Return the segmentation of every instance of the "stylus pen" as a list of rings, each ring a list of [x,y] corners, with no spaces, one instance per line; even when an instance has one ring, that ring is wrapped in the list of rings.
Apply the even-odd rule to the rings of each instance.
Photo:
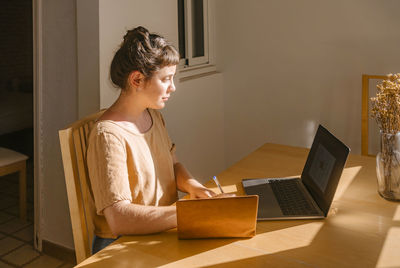
[[[218,187],[220,189],[221,193],[225,193],[224,192],[216,176],[213,176],[213,179],[215,183]]]

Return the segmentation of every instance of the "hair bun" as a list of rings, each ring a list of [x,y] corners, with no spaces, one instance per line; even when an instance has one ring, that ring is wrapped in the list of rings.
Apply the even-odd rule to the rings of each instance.
[[[124,43],[131,42],[131,41],[136,39],[142,41],[148,39],[150,34],[148,30],[145,28],[141,26],[139,26],[131,30],[128,30],[124,37]]]

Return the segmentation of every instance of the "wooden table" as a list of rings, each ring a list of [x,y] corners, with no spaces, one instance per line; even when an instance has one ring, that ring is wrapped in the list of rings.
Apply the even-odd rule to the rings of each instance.
[[[78,267],[239,267],[400,267],[400,203],[387,201],[380,197],[377,192],[375,169],[375,158],[350,154],[327,219],[318,220],[264,221],[257,223],[257,235],[250,239],[216,239],[178,240],[176,230],[153,235],[139,236],[124,236],[106,248],[81,263]],[[266,144],[217,176],[225,191],[244,194],[240,182],[243,178],[294,176],[301,174],[308,153],[307,149],[280,145]],[[208,184],[217,191],[214,185]]]

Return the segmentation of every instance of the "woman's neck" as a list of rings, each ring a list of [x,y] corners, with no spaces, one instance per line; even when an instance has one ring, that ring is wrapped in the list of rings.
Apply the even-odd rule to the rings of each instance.
[[[120,95],[116,101],[114,103],[108,110],[117,113],[127,121],[134,122],[141,119],[144,115],[147,109],[147,107],[142,104],[137,96],[132,96],[132,93],[128,93],[124,91],[122,91]]]
[[[145,107],[140,109],[136,105],[130,102],[125,100],[123,98],[117,100],[112,106],[111,105],[99,120],[110,120],[120,122],[124,124],[128,122],[128,125],[132,128],[134,132],[140,133],[144,133],[148,131],[151,127],[153,122],[151,116]]]
[[[152,123],[151,117],[147,111],[147,107],[142,104],[138,96],[134,96],[130,92],[122,91],[120,95],[116,101],[110,106],[100,119],[101,120],[110,120],[124,122],[122,121],[133,123],[137,128],[141,132],[142,132],[151,127]]]

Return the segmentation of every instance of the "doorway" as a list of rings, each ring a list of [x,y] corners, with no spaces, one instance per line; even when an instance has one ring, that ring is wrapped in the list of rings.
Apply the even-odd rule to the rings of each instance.
[[[19,222],[19,187],[18,174],[16,173],[0,177],[0,239],[6,239],[11,251],[13,246],[20,247],[22,243],[34,246],[34,120],[33,59],[33,17],[32,0],[26,0],[10,1],[0,1],[0,31],[2,35],[0,45],[0,146],[19,152],[28,156],[27,165],[27,222]]]

